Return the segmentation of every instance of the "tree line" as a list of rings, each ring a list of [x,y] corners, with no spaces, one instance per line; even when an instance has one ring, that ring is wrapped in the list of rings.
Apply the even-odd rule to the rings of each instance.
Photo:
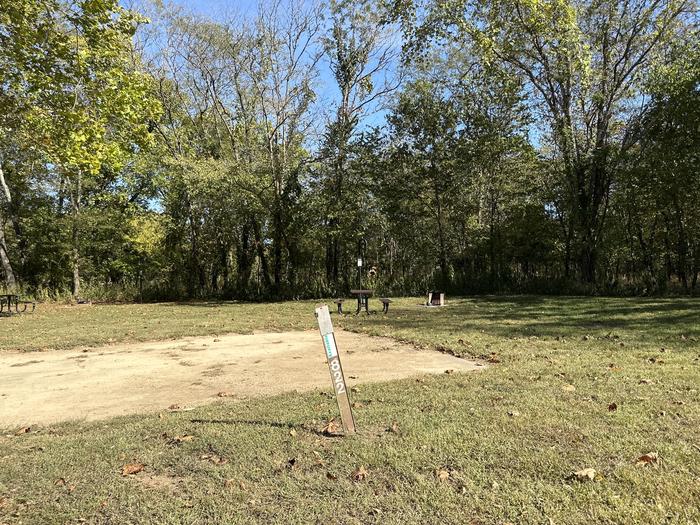
[[[328,5],[298,0],[267,0],[253,14],[210,17],[168,4],[144,3],[128,9],[116,0],[17,0],[0,5],[0,274],[4,288],[40,297],[87,297],[96,299],[287,298],[341,295],[362,284],[388,294],[416,294],[435,287],[454,293],[510,292],[644,294],[697,292],[700,272],[700,58],[696,4],[690,0],[473,0],[331,1]],[[358,277],[358,256],[365,262]]]

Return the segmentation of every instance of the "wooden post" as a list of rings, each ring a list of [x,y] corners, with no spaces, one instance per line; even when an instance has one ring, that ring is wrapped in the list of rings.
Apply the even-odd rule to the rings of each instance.
[[[350,402],[349,394],[344,377],[329,311],[328,305],[320,305],[315,310],[316,316],[326,355],[332,381],[344,431],[347,434],[355,433],[355,425]]]

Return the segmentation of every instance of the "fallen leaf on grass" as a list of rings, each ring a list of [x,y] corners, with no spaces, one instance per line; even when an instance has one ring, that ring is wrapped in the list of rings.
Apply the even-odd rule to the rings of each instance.
[[[322,433],[329,436],[337,434],[343,427],[337,422],[335,418],[331,418],[321,430]]]
[[[242,491],[246,491],[246,485],[241,481],[232,478],[224,481],[224,487],[226,488],[230,488],[237,485],[240,490]]]
[[[584,468],[584,469],[577,471],[573,473],[573,477],[578,481],[591,481],[595,480],[597,473],[595,469],[591,468]]]
[[[75,485],[73,484],[68,484],[65,478],[62,477],[57,479],[54,483],[54,485],[59,486],[66,486],[69,494],[75,490]]]
[[[615,402],[608,404],[608,411],[616,411],[618,407],[616,403]]]
[[[357,482],[362,481],[366,479],[369,473],[364,466],[360,466],[359,468],[355,470],[352,474],[352,479]]]
[[[317,451],[313,450],[312,452],[315,457],[315,464],[319,466],[324,466],[325,464],[324,460],[322,458],[321,454]]]
[[[217,397],[223,398],[230,397],[234,397],[234,395],[232,392],[226,391],[222,391],[217,393]]]
[[[29,433],[31,429],[31,427],[27,426],[28,427],[23,427],[19,429],[15,432],[15,435],[18,436],[24,434]]]
[[[572,392],[576,390],[575,386],[571,384],[567,384],[567,385],[562,386],[562,390],[568,392]]]
[[[136,474],[144,470],[145,465],[141,463],[130,463],[132,464],[127,464],[123,466],[121,472],[122,476],[127,476]]]
[[[205,460],[210,462],[216,465],[220,465],[225,464],[229,461],[227,459],[220,456],[216,454],[211,453],[207,453],[200,456],[199,460]]]
[[[450,474],[449,471],[443,468],[439,468],[434,471],[434,473],[436,477],[440,482],[444,482],[448,480],[450,478]]]
[[[638,457],[635,463],[636,466],[646,466],[650,465],[657,464],[659,459],[658,454],[654,452],[649,453],[641,455],[643,456]]]

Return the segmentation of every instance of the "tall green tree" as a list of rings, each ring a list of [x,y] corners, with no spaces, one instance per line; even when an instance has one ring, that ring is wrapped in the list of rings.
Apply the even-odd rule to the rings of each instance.
[[[409,24],[413,50],[422,47],[431,36],[464,42],[479,50],[485,63],[499,62],[516,69],[527,83],[533,106],[544,118],[543,138],[551,140],[553,160],[560,163],[561,185],[561,201],[555,202],[573,234],[580,275],[585,282],[595,283],[599,245],[604,229],[615,172],[621,157],[632,144],[629,124],[639,108],[642,82],[651,60],[685,27],[684,18],[692,7],[692,3],[684,0],[601,2],[562,0],[515,0],[472,2],[458,0],[427,5],[417,2],[399,3],[398,14]]]
[[[399,86],[401,76],[397,69],[398,57],[391,32],[380,24],[379,14],[361,3],[344,0],[335,0],[330,4],[331,24],[323,43],[339,93],[334,114],[327,123],[321,155],[328,167],[322,182],[325,198],[327,240],[326,245],[326,279],[333,289],[339,289],[341,276],[347,288],[348,282],[347,264],[352,257],[348,252],[364,233],[365,225],[350,221],[352,228],[348,228],[348,218],[361,208],[348,168],[352,155],[352,146],[363,118]]]
[[[648,80],[648,106],[633,128],[638,137],[638,145],[630,153],[625,176],[621,181],[619,197],[625,211],[628,233],[638,252],[647,290],[654,291],[674,274],[685,291],[696,288],[700,263],[700,159],[700,52],[696,33],[685,40],[679,41],[654,65]]]
[[[4,69],[8,69],[12,93],[21,103],[13,105],[15,121],[12,129],[20,136],[31,137],[32,147],[40,151],[46,164],[57,173],[61,181],[59,191],[66,194],[70,203],[73,282],[72,287],[73,295],[78,296],[80,289],[80,215],[85,185],[105,167],[119,168],[126,158],[149,141],[148,123],[158,112],[157,102],[150,96],[148,78],[138,70],[132,54],[131,39],[142,19],[137,15],[120,7],[117,1],[86,0],[73,3],[65,3],[58,0],[46,0],[39,2],[20,2],[5,13],[3,19],[7,29],[3,32],[10,43],[8,54],[3,53]]]

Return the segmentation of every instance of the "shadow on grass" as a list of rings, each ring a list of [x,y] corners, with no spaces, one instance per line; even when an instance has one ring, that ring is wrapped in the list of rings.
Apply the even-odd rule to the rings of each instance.
[[[292,429],[301,428],[306,431],[325,438],[330,438],[343,437],[343,434],[329,434],[307,426],[305,425],[294,424],[289,422],[269,421],[238,419],[191,419],[190,422],[194,424],[210,424],[233,425],[242,425],[255,426]]]
[[[572,297],[506,296],[455,299],[448,308],[429,313],[408,307],[399,307],[394,310],[399,316],[387,319],[389,325],[394,329],[432,332],[437,328],[448,331],[482,331],[487,334],[504,337],[541,335],[564,336],[593,330],[602,332],[619,330],[637,332],[642,335],[646,333],[678,332],[688,336],[700,336],[700,301],[688,299],[628,299]]]
[[[196,424],[213,424],[236,425],[268,426],[278,428],[294,428],[298,425],[288,422],[266,421],[238,419],[191,419],[190,422]]]

